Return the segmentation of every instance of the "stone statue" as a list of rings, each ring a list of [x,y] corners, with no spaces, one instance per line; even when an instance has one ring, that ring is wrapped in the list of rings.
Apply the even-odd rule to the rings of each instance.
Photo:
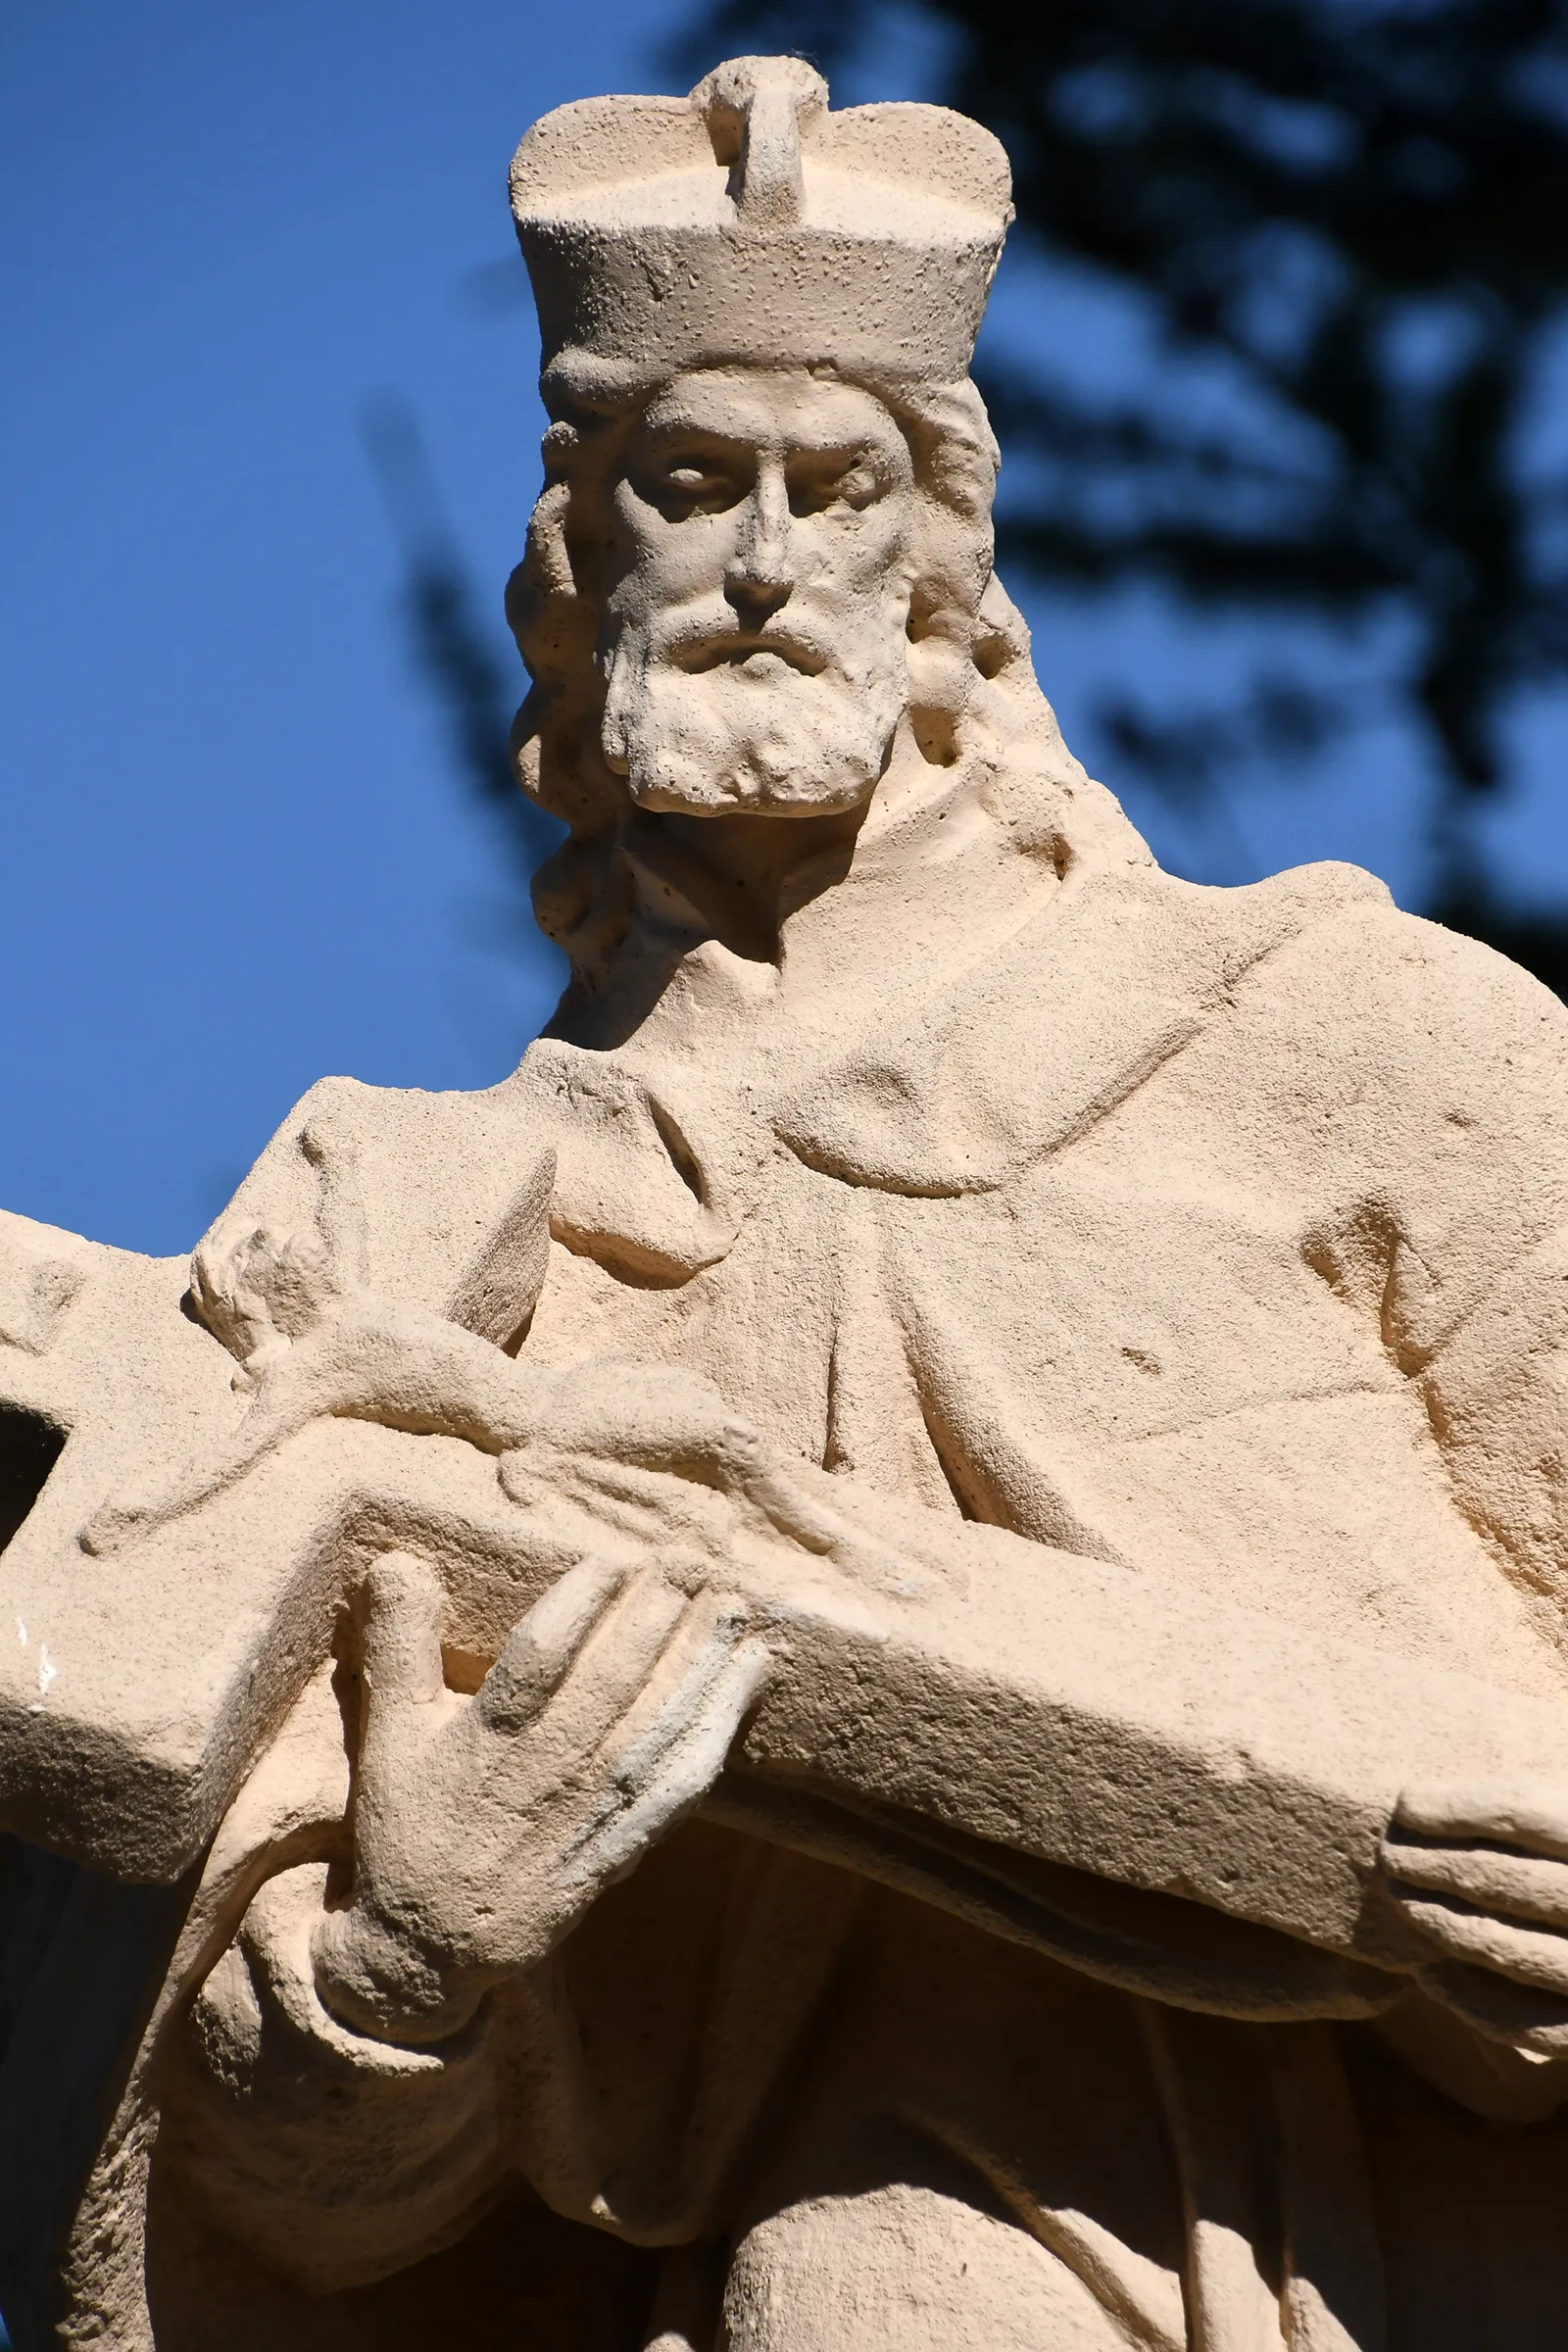
[[[830,109],[820,77],[793,59],[735,60],[683,99],[595,99],[549,115],[521,144],[513,198],[543,322],[546,478],[509,608],[534,685],[516,733],[522,786],[570,826],[536,894],[572,975],[549,1033],[489,1092],[431,1096],[327,1079],[290,1116],[188,1268],[9,1218],[0,1223],[0,1816],[8,1833],[0,1954],[0,2302],[17,2343],[137,2352],[1530,2352],[1568,2326],[1568,1034],[1561,1005],[1494,954],[1396,911],[1370,876],[1326,864],[1234,891],[1173,881],[1064,749],[990,558],[996,450],[966,368],[1009,207],[1004,155],[975,123],[929,106]]]

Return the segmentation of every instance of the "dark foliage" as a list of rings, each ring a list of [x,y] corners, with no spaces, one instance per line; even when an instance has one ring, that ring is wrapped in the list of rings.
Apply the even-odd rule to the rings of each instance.
[[[1012,156],[1020,238],[1133,291],[1174,347],[1217,358],[1246,390],[1256,431],[1200,430],[1147,370],[1116,402],[1089,402],[1046,362],[994,366],[984,387],[1005,450],[1026,463],[1027,493],[1002,515],[1003,555],[1056,585],[1161,581],[1191,607],[1380,624],[1401,649],[1381,701],[1417,716],[1435,753],[1434,908],[1488,937],[1502,923],[1476,863],[1465,816],[1504,780],[1503,720],[1519,690],[1568,671],[1568,474],[1532,472],[1522,446],[1545,338],[1568,301],[1568,0],[930,0],[928,12],[952,37],[945,99],[989,123]],[[1311,751],[1373,713],[1302,682],[1263,679],[1242,709],[1165,719],[1127,702],[1105,715],[1118,755],[1175,793],[1198,793],[1245,756]],[[770,47],[803,49],[827,66],[874,51],[880,0],[726,0],[702,25],[701,54]],[[1503,924],[1508,950],[1560,977],[1568,924]]]

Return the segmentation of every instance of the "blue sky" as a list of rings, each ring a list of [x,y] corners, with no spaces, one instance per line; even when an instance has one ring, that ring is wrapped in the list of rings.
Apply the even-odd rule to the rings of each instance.
[[[0,25],[0,268],[7,331],[0,345],[0,1204],[139,1249],[186,1249],[298,1095],[324,1071],[431,1087],[488,1084],[510,1068],[556,993],[554,958],[518,925],[498,832],[466,796],[399,616],[399,555],[363,444],[366,405],[393,394],[416,415],[500,657],[500,599],[538,481],[535,340],[525,305],[506,298],[516,257],[505,201],[505,164],[528,122],[562,100],[605,89],[680,87],[662,49],[682,9],[607,0],[573,10],[471,0],[271,0],[266,9],[173,0],[52,0]],[[1171,860],[1232,881],[1314,855],[1355,856],[1418,896],[1420,750],[1392,727],[1364,734],[1325,774],[1249,793],[1222,838],[1199,839],[1132,792],[1128,803]],[[1031,606],[1042,678],[1082,749],[1098,684],[1131,672],[1148,695],[1239,667],[1256,632],[1186,627],[1148,598]],[[1016,259],[1004,270],[993,331],[1069,347],[1086,371],[1121,365],[1137,324],[1111,296]],[[1568,839],[1553,785],[1566,729],[1550,704],[1520,713],[1526,785],[1493,827],[1514,879],[1537,896],[1568,883]],[[899,20],[839,97],[922,94],[934,62],[913,19]],[[1349,679],[1365,650],[1327,637],[1300,650]],[[1196,378],[1183,396],[1225,399]]]

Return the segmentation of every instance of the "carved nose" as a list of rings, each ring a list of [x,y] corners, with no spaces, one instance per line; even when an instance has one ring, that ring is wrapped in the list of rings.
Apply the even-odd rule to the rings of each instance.
[[[730,569],[726,576],[724,594],[744,626],[759,628],[788,602],[794,585],[776,565],[751,564]]]
[[[787,487],[780,466],[765,460],[760,466],[758,481],[741,519],[741,526],[725,575],[725,594],[744,628],[759,629],[790,599],[795,582],[789,543],[790,517]]]

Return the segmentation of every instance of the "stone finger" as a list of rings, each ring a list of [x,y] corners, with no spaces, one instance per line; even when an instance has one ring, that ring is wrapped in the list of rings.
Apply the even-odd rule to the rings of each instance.
[[[597,1885],[607,1884],[629,1871],[652,1843],[697,1807],[722,1771],[741,1723],[764,1683],[773,1662],[766,1645],[752,1638],[741,1642],[710,1680],[696,1708],[658,1754],[655,1776],[628,1806],[610,1819],[585,1847],[581,1866]]]
[[[1420,1981],[1426,1991],[1486,2037],[1527,2050],[1539,2058],[1568,2058],[1568,2002],[1474,1966],[1450,1961],[1422,1971]]]
[[[1526,1928],[1445,1903],[1401,1897],[1406,1916],[1447,1956],[1475,1967],[1487,1969],[1518,1983],[1568,1999],[1568,1937],[1544,1930]]]
[[[664,1545],[673,1541],[721,1545],[734,1520],[734,1507],[723,1493],[662,1470],[654,1470],[595,1454],[550,1456],[535,1464],[553,1489],[615,1531],[643,1544]]]
[[[777,1532],[808,1552],[831,1560],[837,1569],[860,1585],[904,1598],[922,1598],[952,1580],[951,1575],[933,1572],[933,1558],[920,1556],[918,1539],[909,1527],[881,1528],[862,1494],[846,1496],[843,1482],[814,1466],[771,1452],[750,1469],[738,1488]]]
[[[625,1566],[590,1555],[559,1579],[518,1624],[481,1685],[477,1702],[482,1720],[493,1730],[518,1731],[537,1717],[626,1579]]]
[[[687,1604],[656,1568],[641,1568],[630,1575],[597,1619],[542,1712],[538,1722],[565,1754],[586,1757],[596,1751],[646,1685]]]
[[[1486,1847],[1428,1845],[1391,1839],[1384,1847],[1385,1868],[1396,1883],[1453,1897],[1484,1912],[1529,1921],[1568,1931],[1568,1863]]]
[[[1481,1780],[1470,1782],[1418,1786],[1402,1791],[1394,1813],[1394,1825],[1424,1837],[1447,1839],[1484,1838],[1568,1859],[1568,1790],[1542,1789],[1539,1784]]]
[[[736,1596],[700,1592],[686,1607],[651,1678],[605,1743],[603,1758],[622,1787],[634,1793],[654,1771],[660,1759],[699,1717],[709,1693],[731,1662],[746,1628],[746,1609]]]

